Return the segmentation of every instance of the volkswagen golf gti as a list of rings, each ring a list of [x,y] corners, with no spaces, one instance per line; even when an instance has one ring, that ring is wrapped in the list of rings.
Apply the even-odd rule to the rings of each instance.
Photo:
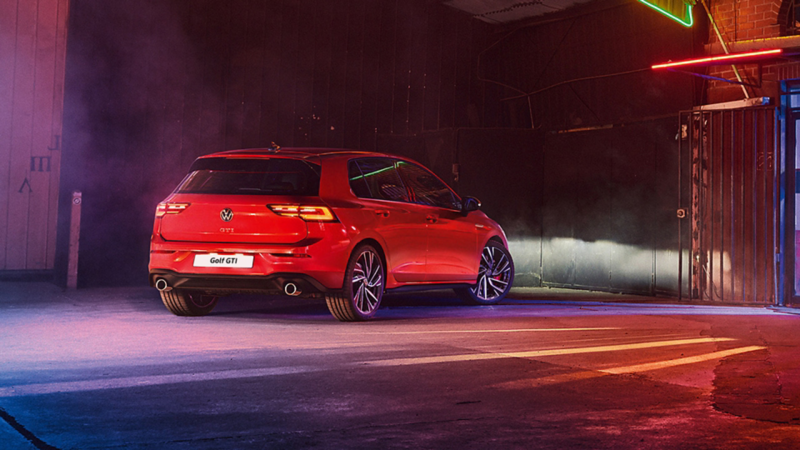
[[[201,316],[209,313],[224,294],[250,292],[324,298],[332,315],[340,321],[362,321],[375,316],[385,292],[437,288],[453,289],[462,299],[475,304],[493,304],[504,298],[513,283],[514,267],[504,232],[499,225],[479,210],[480,202],[472,197],[460,197],[433,173],[413,160],[386,154],[341,149],[275,148],[222,151],[197,158],[176,190],[157,206],[150,246],[149,281],[158,290],[167,309],[178,316]]]

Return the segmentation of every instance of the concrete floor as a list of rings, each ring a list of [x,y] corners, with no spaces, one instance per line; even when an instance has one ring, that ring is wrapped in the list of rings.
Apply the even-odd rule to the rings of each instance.
[[[238,296],[223,298],[211,316],[185,319],[168,314],[154,290],[147,288],[90,289],[66,292],[48,283],[0,283],[0,448],[119,449],[314,448],[666,448],[800,448],[800,314],[768,308],[665,304],[664,300],[576,292],[516,290],[503,304],[491,307],[465,307],[448,292],[387,297],[376,321],[350,324],[334,321],[322,302],[278,297]]]

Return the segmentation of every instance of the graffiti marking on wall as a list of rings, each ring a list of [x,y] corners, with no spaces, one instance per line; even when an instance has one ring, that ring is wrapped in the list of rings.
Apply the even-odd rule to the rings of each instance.
[[[26,177],[23,182],[20,188],[19,187],[18,193],[23,193],[23,190],[27,185],[28,189],[28,193],[32,193],[33,192],[29,181],[27,177]]]
[[[30,161],[30,171],[33,172],[51,172],[51,156],[32,156]]]

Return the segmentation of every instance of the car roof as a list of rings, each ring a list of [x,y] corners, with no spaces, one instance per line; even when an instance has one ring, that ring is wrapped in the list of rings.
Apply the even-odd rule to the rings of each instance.
[[[274,147],[272,148],[254,148],[223,151],[201,156],[197,159],[205,158],[224,157],[253,157],[257,158],[262,157],[266,158],[277,157],[297,158],[302,159],[310,157],[337,156],[372,156],[397,157],[397,156],[376,152],[370,152],[341,148],[290,147]]]

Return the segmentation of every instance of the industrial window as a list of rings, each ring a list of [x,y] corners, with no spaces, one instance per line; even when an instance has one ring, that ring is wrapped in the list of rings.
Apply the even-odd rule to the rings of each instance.
[[[800,34],[800,0],[784,0],[779,13],[779,22],[781,25],[782,30],[782,35],[796,35]]]

